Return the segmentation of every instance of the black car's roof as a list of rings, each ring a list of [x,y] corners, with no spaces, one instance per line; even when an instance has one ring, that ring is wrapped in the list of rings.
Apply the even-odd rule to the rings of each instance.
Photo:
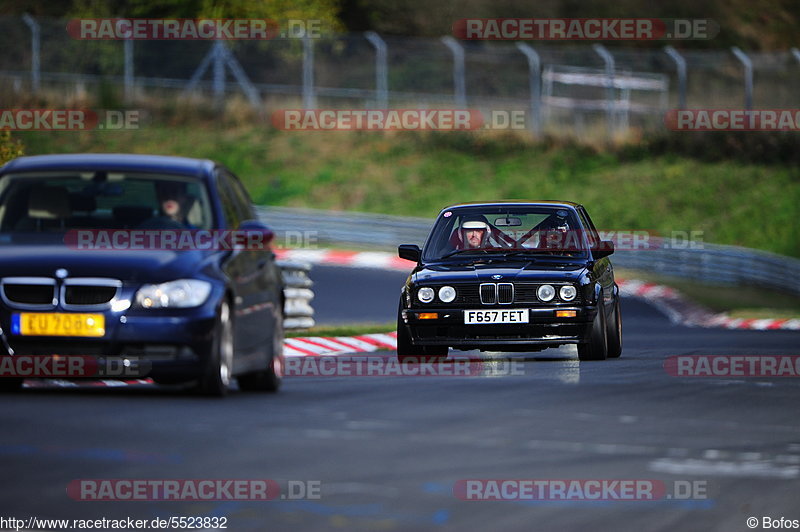
[[[148,172],[203,177],[210,175],[215,165],[214,161],[182,157],[132,154],[60,154],[56,155],[43,155],[20,157],[11,161],[0,169],[0,174],[23,172],[48,171],[96,171],[100,170],[111,171]]]
[[[524,206],[524,205],[535,206],[554,206],[578,208],[582,205],[577,203],[568,201],[546,200],[498,200],[494,201],[488,201],[461,203],[448,206],[442,209],[442,211],[466,207],[491,207],[507,205]]]

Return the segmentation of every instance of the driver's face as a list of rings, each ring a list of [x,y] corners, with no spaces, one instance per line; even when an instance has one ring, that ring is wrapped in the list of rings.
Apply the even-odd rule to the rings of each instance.
[[[482,242],[485,230],[481,229],[467,229],[465,231],[466,239],[467,243],[470,248],[479,248]]]
[[[165,215],[172,217],[179,215],[181,208],[181,204],[185,198],[185,196],[179,188],[164,186],[158,191],[159,200],[161,204],[161,207]]]

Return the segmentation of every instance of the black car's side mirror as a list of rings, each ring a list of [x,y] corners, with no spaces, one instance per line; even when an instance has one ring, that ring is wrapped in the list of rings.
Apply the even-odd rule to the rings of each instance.
[[[414,244],[403,244],[398,246],[398,254],[400,258],[411,261],[415,262],[419,262],[421,257],[421,250],[419,246]]]
[[[600,259],[608,256],[614,253],[615,249],[614,242],[609,240],[601,241],[592,249],[592,254],[595,259]]]

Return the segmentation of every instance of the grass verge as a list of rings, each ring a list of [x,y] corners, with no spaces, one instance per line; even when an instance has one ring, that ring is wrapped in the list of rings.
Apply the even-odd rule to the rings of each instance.
[[[286,338],[299,337],[308,337],[312,336],[323,337],[350,336],[356,336],[374,333],[384,333],[396,331],[396,323],[391,322],[385,323],[358,323],[342,325],[328,326],[318,326],[300,331],[286,331]]]

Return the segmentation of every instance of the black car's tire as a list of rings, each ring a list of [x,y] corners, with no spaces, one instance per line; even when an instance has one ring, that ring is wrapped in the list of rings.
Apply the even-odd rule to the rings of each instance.
[[[417,346],[413,345],[408,329],[403,321],[399,309],[397,323],[397,358],[402,363],[429,362],[435,362],[443,360],[447,358],[449,350],[448,346]]]
[[[607,342],[608,348],[607,354],[608,358],[619,358],[622,352],[622,336],[620,304],[619,299],[617,299],[613,316],[613,319],[608,324]]]
[[[579,360],[583,361],[606,360],[608,352],[607,337],[607,327],[604,307],[601,299],[598,304],[597,313],[592,323],[592,327],[589,341],[585,343],[580,343],[577,347]]]
[[[282,383],[283,369],[283,357],[282,353],[283,349],[284,332],[283,325],[283,314],[282,308],[277,317],[276,328],[273,332],[273,344],[270,358],[267,369],[248,373],[236,378],[241,391],[266,392],[273,393],[278,391]]]
[[[209,396],[222,397],[226,395],[230,384],[234,345],[233,324],[230,312],[230,307],[227,301],[223,301],[220,305],[217,318],[217,322],[213,334],[212,344],[208,354],[201,378],[198,384],[198,389],[201,394]]]
[[[22,387],[24,379],[16,377],[10,377],[6,378],[0,378],[0,393],[11,393],[19,391]]]

